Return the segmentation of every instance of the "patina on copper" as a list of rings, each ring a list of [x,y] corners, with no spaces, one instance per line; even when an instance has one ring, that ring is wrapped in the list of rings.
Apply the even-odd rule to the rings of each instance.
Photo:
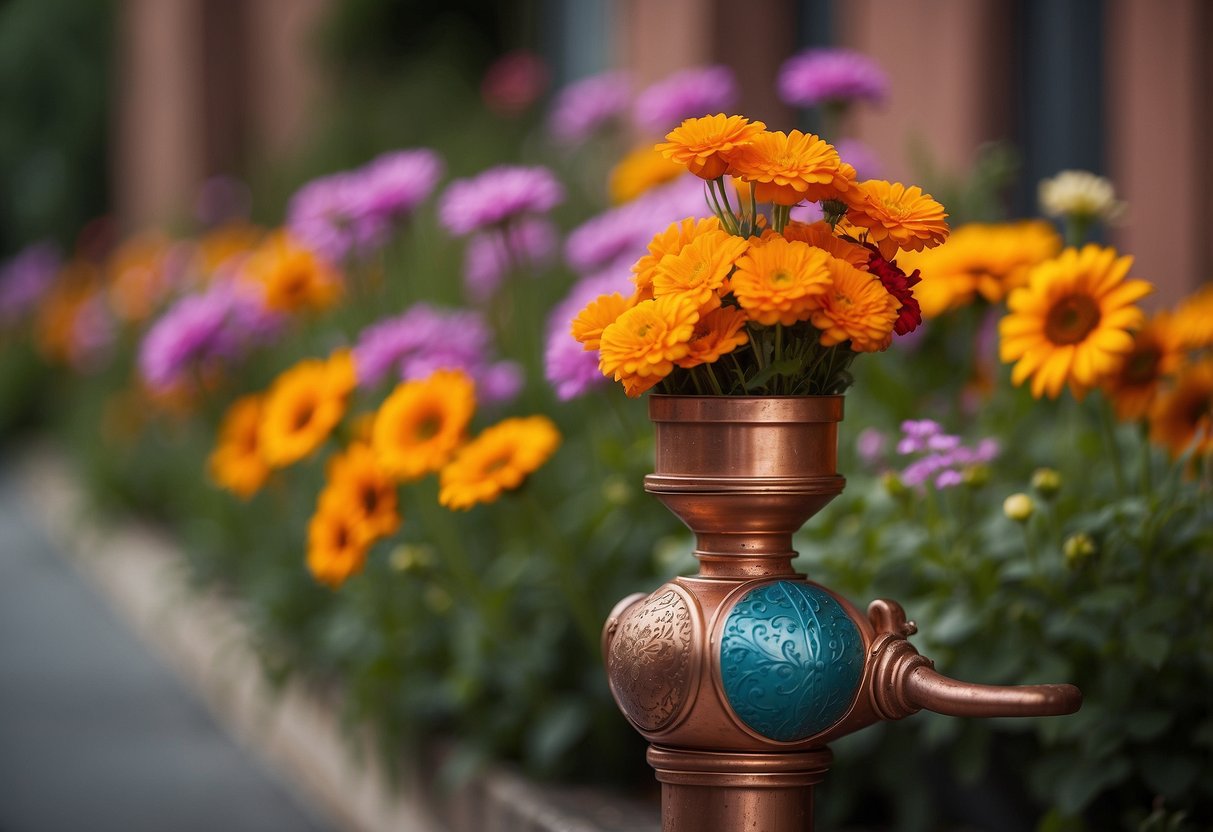
[[[652,743],[648,757],[663,785],[663,828],[666,832],[811,830],[812,788],[829,768],[828,742],[883,719],[900,719],[924,709],[957,716],[1022,716],[1072,713],[1081,705],[1081,693],[1071,685],[1007,687],[966,684],[942,676],[906,639],[917,630],[896,601],[874,600],[865,615],[840,596],[798,574],[792,567],[794,532],[842,490],[846,482],[836,471],[837,426],[842,417],[842,397],[682,397],[651,395],[649,405],[656,432],[656,467],[644,485],[695,533],[699,574],[675,579],[650,594],[627,597],[612,611],[602,639],[611,692],[630,723]],[[832,696],[828,725],[808,719],[790,724],[812,731],[774,730],[763,716],[789,690],[787,707],[804,706],[806,692]],[[767,598],[786,600],[780,609],[767,610]],[[725,662],[722,653],[732,644],[742,645]]]

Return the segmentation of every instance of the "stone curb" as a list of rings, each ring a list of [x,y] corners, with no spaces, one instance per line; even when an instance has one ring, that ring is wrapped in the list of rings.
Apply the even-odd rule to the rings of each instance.
[[[22,456],[19,469],[26,504],[51,538],[132,630],[195,692],[224,729],[280,775],[304,803],[340,829],[361,832],[654,832],[660,828],[657,806],[591,789],[536,784],[505,768],[491,768],[452,792],[441,791],[414,770],[391,779],[375,754],[356,755],[333,695],[325,695],[297,680],[275,687],[268,681],[236,602],[215,592],[201,591],[189,583],[185,558],[169,536],[135,521],[102,524],[90,515],[85,497],[66,459],[51,447],[37,446]]]

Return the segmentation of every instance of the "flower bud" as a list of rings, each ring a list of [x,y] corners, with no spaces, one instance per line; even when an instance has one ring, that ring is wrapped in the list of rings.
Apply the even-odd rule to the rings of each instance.
[[[1003,509],[1005,516],[1014,521],[1022,523],[1027,522],[1034,512],[1035,508],[1034,502],[1029,495],[1022,493],[1016,493],[1009,496],[1004,500]]]
[[[976,489],[982,487],[988,483],[991,475],[989,467],[982,464],[973,464],[965,467],[962,473],[963,481],[966,486]]]
[[[1031,478],[1031,486],[1042,498],[1051,499],[1059,492],[1062,483],[1060,473],[1054,469],[1046,467],[1036,469]]]
[[[1077,568],[1097,553],[1098,547],[1094,539],[1088,533],[1080,532],[1071,535],[1064,541],[1062,549],[1066,567]]]
[[[399,572],[422,571],[433,563],[434,555],[432,547],[423,544],[409,543],[403,543],[393,548],[388,556],[388,562],[392,569]]]
[[[881,482],[887,493],[894,497],[901,497],[908,493],[908,489],[902,479],[897,472],[891,470],[884,473],[881,478]]]

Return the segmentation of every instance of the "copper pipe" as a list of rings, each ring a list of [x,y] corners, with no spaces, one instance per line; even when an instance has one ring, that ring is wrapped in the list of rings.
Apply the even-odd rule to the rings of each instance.
[[[904,681],[904,696],[910,703],[934,712],[951,716],[972,717],[1051,716],[1074,713],[1081,707],[1082,695],[1077,687],[1067,684],[1052,684],[1021,686],[992,686],[961,682],[942,675],[924,664],[912,669]]]

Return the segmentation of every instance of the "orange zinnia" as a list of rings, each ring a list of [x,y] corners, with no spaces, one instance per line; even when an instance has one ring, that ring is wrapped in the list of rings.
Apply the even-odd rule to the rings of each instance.
[[[317,581],[335,589],[339,587],[351,576],[361,571],[365,563],[369,541],[359,530],[352,515],[335,505],[320,508],[308,523],[307,567]]]
[[[763,325],[790,325],[808,318],[819,297],[830,288],[830,273],[826,265],[832,258],[823,250],[799,241],[789,241],[777,235],[752,245],[739,260],[731,281],[732,291],[738,302],[752,320]]]
[[[859,268],[865,267],[870,260],[871,252],[866,248],[835,236],[828,223],[823,220],[813,223],[806,223],[791,221],[785,226],[783,234],[785,239],[804,242],[826,251],[832,256],[845,261]]]
[[[648,246],[648,253],[640,258],[632,268],[634,282],[637,288],[637,301],[651,299],[653,280],[657,266],[665,255],[678,253],[688,244],[699,236],[721,230],[720,221],[715,217],[700,219],[689,217],[672,224],[654,236]]]
[[[678,294],[640,303],[625,312],[602,332],[599,367],[602,373],[624,383],[628,396],[635,396],[657,383],[673,370],[674,362],[689,354],[689,344],[700,316],[694,304]]]
[[[694,328],[687,355],[676,361],[677,366],[687,369],[704,364],[714,363],[722,356],[747,343],[749,339],[745,326],[748,318],[744,311],[736,307],[723,306],[702,317]]]
[[[494,502],[504,491],[518,488],[528,476],[544,464],[560,445],[561,435],[553,422],[545,416],[537,415],[528,417],[507,419],[487,429],[461,449],[455,458],[440,473],[439,503],[453,510],[467,510],[477,504]]]
[[[345,413],[347,397],[352,387],[348,381],[339,357],[335,363],[318,359],[302,360],[278,376],[267,393],[258,438],[264,458],[271,467],[284,467],[310,455],[325,441]]]
[[[761,122],[750,122],[744,117],[719,114],[700,118],[688,118],[666,136],[667,141],[656,145],[655,149],[661,152],[665,158],[687,166],[691,173],[705,180],[714,180],[724,175],[728,169],[730,153],[750,142],[753,137],[765,130],[765,124]]]
[[[1102,384],[1102,389],[1112,401],[1118,418],[1123,421],[1137,421],[1146,418],[1164,377],[1174,374],[1183,360],[1180,338],[1173,325],[1171,316],[1166,313],[1158,313],[1133,335],[1133,344],[1129,351],[1121,356],[1116,366]]]
[[[849,340],[855,352],[873,352],[886,349],[890,344],[901,303],[886,290],[879,278],[835,258],[829,258],[828,265],[831,278],[830,287],[820,298],[818,307],[812,312],[811,323],[821,331],[820,344],[830,346]]]
[[[789,206],[803,202],[834,198],[848,190],[853,181],[853,168],[844,165],[834,147],[814,135],[794,130],[789,134],[777,131],[759,133],[731,156],[733,174],[753,184],[757,201]]]
[[[669,160],[650,146],[644,146],[633,151],[617,164],[610,174],[608,188],[612,202],[618,204],[630,201],[651,189],[685,174],[685,167]]]
[[[572,322],[570,331],[573,337],[583,345],[585,350],[598,350],[603,329],[615,321],[632,304],[619,293],[599,295],[585,307]]]
[[[216,446],[208,459],[208,470],[213,482],[246,499],[258,491],[269,475],[270,469],[261,454],[259,438],[259,426],[262,416],[264,397],[259,395],[248,395],[236,400],[227,410],[220,426]]]
[[[294,240],[283,230],[268,237],[250,258],[246,268],[248,276],[263,286],[267,307],[279,311],[292,312],[304,309],[324,309],[335,303],[342,291],[341,279],[336,271],[311,251]]]
[[[867,229],[868,240],[876,245],[885,259],[893,260],[899,249],[918,251],[939,245],[947,238],[949,230],[943,206],[916,186],[907,187],[899,183],[891,183],[880,180],[868,180],[855,186],[844,193],[843,198],[848,206],[847,219],[855,225]]]
[[[1192,366],[1180,375],[1173,390],[1159,400],[1151,412],[1151,440],[1166,447],[1174,458],[1190,450],[1195,457],[1213,454],[1213,361],[1206,360]]]
[[[369,541],[392,534],[400,525],[397,503],[396,484],[381,467],[374,452],[367,443],[357,442],[348,447],[345,452],[334,456],[328,466],[326,487],[317,501],[322,508],[339,507],[348,513],[358,531]]]
[[[473,381],[463,372],[452,370],[440,370],[423,380],[411,381],[400,384],[381,405],[372,428],[372,445],[382,469],[401,482],[417,479],[444,466],[465,439],[466,428],[475,411],[475,390]]]
[[[748,241],[718,229],[698,236],[677,253],[664,256],[655,270],[653,281],[654,298],[675,295],[686,297],[703,313],[720,306],[719,293],[738,258],[747,250]]]

